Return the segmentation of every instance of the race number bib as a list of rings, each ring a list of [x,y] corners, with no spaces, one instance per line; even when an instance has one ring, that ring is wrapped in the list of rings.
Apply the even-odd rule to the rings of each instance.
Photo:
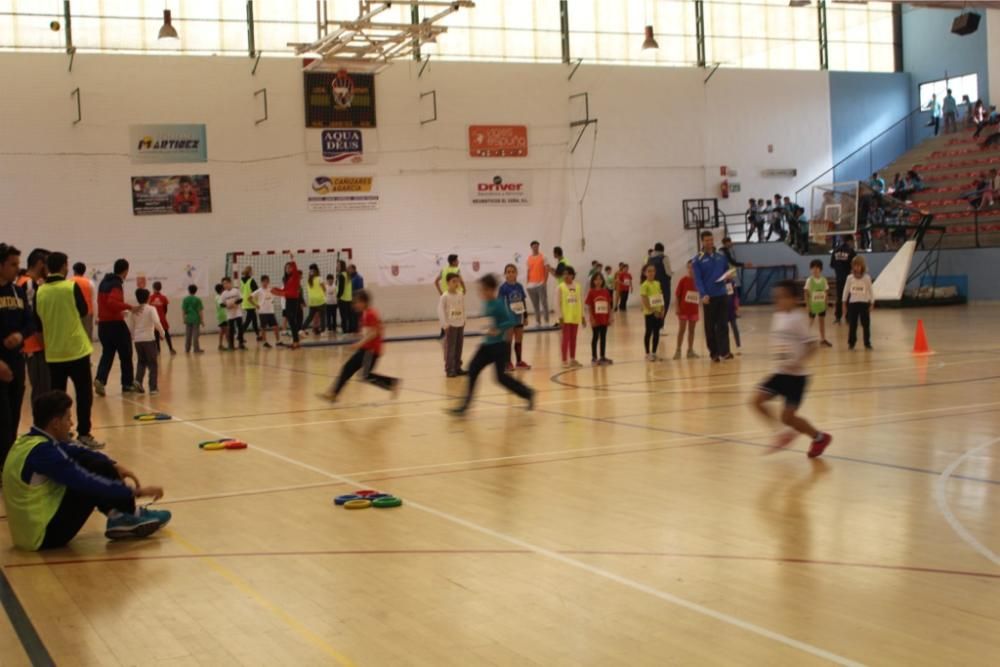
[[[733,295],[734,293],[734,288],[732,284],[733,283],[726,283],[726,291],[727,295]]]
[[[813,303],[822,304],[826,302],[826,291],[812,291],[811,294],[811,300]]]
[[[688,290],[685,294],[685,302],[691,304],[696,304],[700,303],[700,297],[698,292],[693,290]]]
[[[449,319],[453,320],[457,320],[464,319],[464,310],[457,309],[449,310]]]
[[[510,309],[514,314],[519,315],[524,314],[525,310],[525,305],[523,301],[514,301],[510,303]]]
[[[567,296],[567,302],[570,304],[577,304],[578,300],[577,295],[575,291],[570,291]]]
[[[858,299],[859,300],[863,298],[866,290],[864,285],[853,285],[851,288],[850,293],[852,300]]]
[[[631,286],[631,279],[624,279],[622,282],[624,286]]]
[[[650,304],[653,309],[658,310],[663,308],[664,304],[664,298],[662,294],[654,294],[649,297]]]
[[[780,362],[785,362],[790,361],[793,357],[792,346],[787,344],[777,344],[772,346],[772,356],[775,361]]]
[[[601,315],[608,314],[609,312],[608,301],[594,301],[594,309],[595,313]]]

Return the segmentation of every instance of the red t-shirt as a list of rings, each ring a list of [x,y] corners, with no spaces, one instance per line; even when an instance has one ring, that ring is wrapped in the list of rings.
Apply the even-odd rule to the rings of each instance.
[[[301,296],[301,282],[302,272],[297,268],[297,264],[294,261],[289,263],[290,267],[290,273],[284,280],[282,291],[286,299],[299,299]]]
[[[618,292],[627,292],[631,291],[632,285],[632,275],[627,272],[619,272],[616,281],[616,288]]]
[[[169,299],[161,293],[154,292],[149,297],[148,304],[154,307],[158,315],[162,327],[166,330],[169,328],[166,317],[167,307],[169,303]]]
[[[691,303],[686,300],[688,292],[693,292],[696,296],[698,292],[694,281],[690,276],[684,275],[677,284],[675,295],[677,306],[676,311],[678,316],[693,317],[699,317],[699,302]]]
[[[610,321],[610,314],[612,306],[611,293],[608,289],[592,289],[588,292],[585,302],[591,315],[594,326],[607,326]]]
[[[373,352],[376,355],[380,355],[382,351],[383,332],[382,323],[378,312],[374,309],[369,307],[363,313],[360,322],[362,329],[374,328],[377,332],[375,338],[362,345],[361,349]]]

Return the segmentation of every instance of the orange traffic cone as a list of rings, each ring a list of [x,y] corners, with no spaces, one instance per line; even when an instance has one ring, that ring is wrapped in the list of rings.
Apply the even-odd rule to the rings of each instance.
[[[917,355],[924,355],[933,354],[933,353],[928,344],[922,320],[918,320],[914,342],[913,353]]]

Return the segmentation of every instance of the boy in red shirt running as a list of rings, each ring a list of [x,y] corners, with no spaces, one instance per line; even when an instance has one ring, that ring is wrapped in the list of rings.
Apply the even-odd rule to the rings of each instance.
[[[681,357],[681,348],[685,332],[687,330],[688,347],[687,358],[696,358],[700,357],[693,350],[694,331],[700,316],[699,304],[700,298],[693,276],[692,261],[687,262],[687,274],[678,282],[675,292],[676,302],[678,303],[677,314],[679,325],[676,350],[673,359],[678,361]]]
[[[585,302],[592,329],[592,365],[609,365],[613,363],[606,355],[606,340],[608,328],[611,322],[612,294],[609,288],[605,284],[604,276],[598,271],[591,279],[590,287]],[[600,356],[598,356],[598,346],[600,350]]]
[[[361,290],[353,294],[353,311],[362,313],[360,321],[362,332],[361,338],[350,348],[356,351],[344,364],[336,381],[327,392],[322,393],[320,397],[332,402],[336,400],[343,387],[351,377],[360,370],[364,381],[383,389],[392,391],[394,397],[398,394],[400,383],[399,379],[377,374],[372,371],[382,353],[382,345],[384,333],[384,326],[378,313],[370,304],[371,298],[366,290]]]
[[[148,305],[152,306],[156,311],[161,325],[164,331],[164,337],[171,355],[177,354],[172,345],[169,327],[166,316],[169,300],[162,292],[162,284],[159,280],[152,283],[153,293],[149,296]],[[160,348],[160,339],[159,332],[156,332],[156,338],[158,352]]]

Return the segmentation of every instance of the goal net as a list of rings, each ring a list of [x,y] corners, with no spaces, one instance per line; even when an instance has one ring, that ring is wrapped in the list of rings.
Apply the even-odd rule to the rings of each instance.
[[[338,260],[352,261],[353,254],[350,248],[334,249],[313,249],[234,251],[226,254],[226,275],[231,276],[234,280],[238,279],[245,267],[252,267],[254,276],[259,279],[262,275],[268,275],[273,284],[280,284],[284,273],[285,264],[289,261],[289,252],[293,252],[299,269],[306,275],[309,265],[316,264],[322,277],[328,274],[336,274]]]
[[[833,235],[852,234],[857,231],[859,195],[859,182],[834,183],[813,186],[812,190],[809,215],[810,226],[809,233],[815,239]]]

